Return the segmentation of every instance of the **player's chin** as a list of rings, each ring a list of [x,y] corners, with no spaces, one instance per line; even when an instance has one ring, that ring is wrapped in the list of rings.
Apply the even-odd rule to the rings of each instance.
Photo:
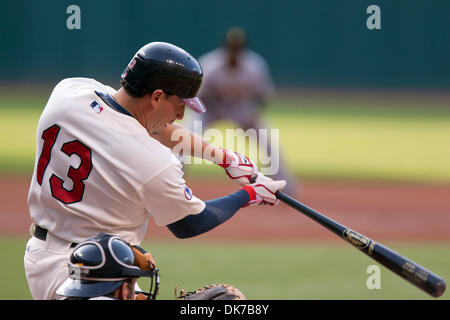
[[[147,131],[151,132],[151,135],[155,135],[159,133],[165,129],[167,128],[168,124],[166,123],[167,124],[162,124],[159,126],[152,128],[150,128],[152,129]]]

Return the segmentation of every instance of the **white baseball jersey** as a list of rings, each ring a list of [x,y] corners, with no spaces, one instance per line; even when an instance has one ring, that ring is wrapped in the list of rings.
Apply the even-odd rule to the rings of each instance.
[[[104,85],[92,79],[80,78],[70,78],[62,81],[55,87],[40,118],[37,130],[36,153],[35,165],[28,198],[28,203],[31,217],[34,222],[60,238],[73,242],[80,242],[100,232],[106,232],[116,234],[133,244],[139,244],[144,236],[150,215],[160,227],[181,219],[190,214],[198,214],[204,209],[205,203],[193,195],[191,190],[185,185],[180,163],[169,149],[150,136],[144,127],[134,118],[118,112],[110,107],[96,94],[95,90],[108,95],[116,91],[112,88]]]
[[[274,88],[268,65],[262,57],[254,51],[245,48],[240,51],[238,58],[238,65],[231,69],[227,64],[227,53],[225,48],[219,48],[205,54],[199,58],[204,74],[202,85],[199,92],[199,96],[204,100],[208,108],[208,113],[224,112],[229,115],[235,111],[235,116],[238,120],[242,115],[244,109],[255,106],[255,104],[265,100],[273,94]]]

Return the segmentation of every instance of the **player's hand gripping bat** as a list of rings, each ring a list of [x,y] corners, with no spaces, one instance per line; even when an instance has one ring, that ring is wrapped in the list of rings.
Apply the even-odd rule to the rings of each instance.
[[[442,278],[414,262],[392,250],[358,233],[312,209],[304,205],[283,192],[277,191],[276,195],[279,200],[296,209],[350,243],[373,259],[422,290],[434,297],[440,297],[444,292],[446,288],[446,283]]]

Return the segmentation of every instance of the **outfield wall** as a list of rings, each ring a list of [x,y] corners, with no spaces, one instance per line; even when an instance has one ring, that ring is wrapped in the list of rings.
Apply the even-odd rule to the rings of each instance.
[[[87,76],[102,80],[117,79],[130,58],[140,46],[155,40],[172,42],[185,48],[197,57],[219,44],[224,31],[234,25],[241,25],[248,31],[252,46],[269,60],[277,85],[340,87],[344,86],[359,87],[440,89],[450,88],[450,37],[448,31],[448,17],[450,10],[450,2],[446,0],[383,0],[271,1],[267,0],[191,1],[98,1],[76,0],[48,1],[24,0],[20,1],[1,1],[0,8],[4,14],[0,22],[0,56],[1,70],[0,81],[51,81],[70,76]],[[367,25],[367,7],[376,4],[380,9],[380,29],[368,30]],[[67,29],[73,11],[66,12],[70,5],[78,5],[80,12],[79,29]]]

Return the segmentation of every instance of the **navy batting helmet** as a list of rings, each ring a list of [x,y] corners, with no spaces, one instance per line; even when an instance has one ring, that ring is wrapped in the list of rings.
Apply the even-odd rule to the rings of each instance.
[[[125,280],[132,278],[149,277],[153,280],[153,276],[157,275],[158,269],[148,270],[143,270],[136,266],[135,256],[132,249],[125,241],[118,237],[110,234],[100,233],[99,234],[81,243],[75,248],[70,257],[68,265],[69,277],[58,289],[56,293],[61,296],[83,298],[96,297],[111,294],[123,284]]]
[[[183,49],[169,43],[161,42],[151,42],[140,49],[131,60],[122,74],[121,78],[129,88],[136,94],[140,96],[157,89],[161,89],[169,93],[174,94],[183,99],[187,106],[196,112],[203,113],[206,109],[202,102],[196,96],[202,82],[203,74],[202,68],[196,59]]]

